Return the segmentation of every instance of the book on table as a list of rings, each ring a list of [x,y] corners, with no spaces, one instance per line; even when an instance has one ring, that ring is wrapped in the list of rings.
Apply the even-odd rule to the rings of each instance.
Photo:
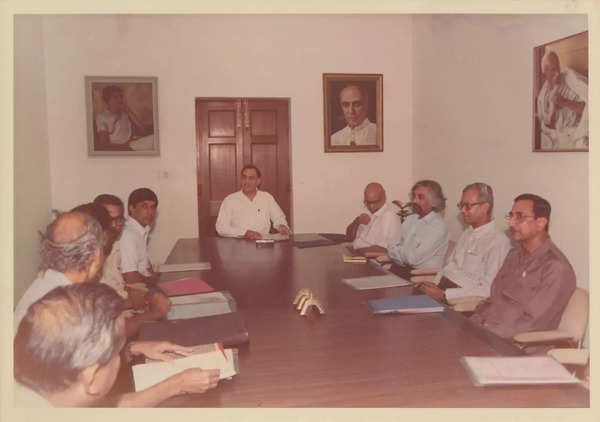
[[[312,233],[305,233],[301,234],[292,234],[292,242],[293,246],[300,248],[306,248],[323,246],[327,246],[336,244],[336,242],[318,234]]]
[[[168,296],[172,296],[189,295],[193,294],[211,292],[215,290],[210,284],[198,278],[192,277],[182,278],[182,279],[160,282],[155,285]]]
[[[249,336],[244,321],[238,311],[228,313],[185,319],[153,321],[142,324],[138,338],[139,341],[167,341],[185,346],[192,346],[217,342],[222,344],[227,347],[248,342]]]
[[[360,254],[354,249],[350,246],[346,246],[346,247],[343,252],[343,262],[348,263],[366,263],[368,259],[364,256]]]
[[[168,320],[186,319],[205,316],[216,315],[233,312],[237,310],[237,306],[235,301],[231,294],[227,291],[214,292],[190,295],[171,297],[171,307],[167,315]]]
[[[169,264],[160,264],[158,267],[158,272],[164,273],[167,272],[177,272],[190,271],[211,270],[211,262],[196,262],[194,263]]]
[[[381,275],[377,275],[354,278],[345,278],[341,280],[356,290],[362,290],[384,288],[406,286],[413,284],[409,281],[404,279],[393,274],[385,274]]]
[[[222,345],[218,343],[195,346],[194,350],[190,356],[174,355],[172,360],[168,361],[148,360],[145,363],[132,366],[133,377],[135,386],[135,391],[140,391],[150,387],[162,381],[171,376],[190,368],[211,369],[220,369],[219,379],[225,379],[230,378],[239,373],[237,349],[224,349]]]
[[[443,312],[444,306],[427,295],[411,295],[407,296],[392,297],[381,299],[368,301],[368,305],[371,312],[375,314],[394,313],[403,313],[407,314],[418,313],[422,313]]]
[[[516,357],[462,357],[461,362],[467,371],[474,385],[479,386],[489,386],[537,384],[570,384],[581,382],[561,364],[550,356],[518,356]]]

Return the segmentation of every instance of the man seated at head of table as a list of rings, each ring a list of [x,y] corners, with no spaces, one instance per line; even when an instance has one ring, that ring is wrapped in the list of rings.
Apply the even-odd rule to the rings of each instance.
[[[405,277],[409,277],[410,268],[439,268],[443,266],[444,260],[448,245],[448,233],[447,226],[440,213],[445,209],[446,199],[443,194],[441,186],[437,182],[430,180],[422,180],[413,185],[410,196],[413,206],[414,213],[408,216],[401,226],[399,235],[390,242],[387,248],[388,254],[392,261],[401,267],[401,272]]]
[[[386,203],[386,194],[382,185],[373,181],[367,185],[364,191],[364,199],[361,214],[354,219],[346,229],[346,234],[347,240],[353,242],[352,246],[359,253],[368,253],[384,255],[387,251],[387,246],[391,241],[397,237],[401,225],[401,221],[393,205]]]
[[[289,235],[289,227],[285,215],[271,194],[258,189],[261,183],[261,172],[255,165],[245,165],[241,171],[242,181],[242,186],[241,190],[228,195],[222,202],[216,222],[216,231],[220,236],[229,237],[244,237],[250,239],[260,239],[265,235],[269,234],[271,225],[280,233],[284,235]]]
[[[492,284],[490,297],[477,307],[471,318],[474,322],[480,324],[501,337],[510,338],[521,332],[556,329],[563,311],[576,287],[575,274],[567,258],[552,241],[548,233],[551,207],[548,201],[534,194],[523,194],[516,197],[511,211],[506,215],[512,239],[517,245],[510,250]]]
[[[15,406],[20,407],[81,407],[113,403],[99,402],[110,390],[116,379],[121,362],[120,353],[126,341],[121,297],[111,288],[101,283],[81,283],[55,288],[31,305],[24,316],[14,339]],[[114,404],[120,407],[145,407],[154,406],[173,396],[184,393],[201,393],[218,385],[219,369],[204,370],[192,368],[174,375],[140,392],[130,393],[114,398]],[[187,356],[193,349],[166,342],[136,342],[126,345],[128,355],[144,355],[150,359],[169,360],[171,352]]]
[[[494,201],[492,188],[484,183],[472,183],[463,188],[461,200],[457,205],[467,226],[461,235],[451,255],[447,265],[438,273],[432,282],[425,282],[420,285],[424,292],[438,300],[442,301],[472,296],[489,297],[491,285],[510,248],[510,242],[508,238],[492,218],[492,213]]]

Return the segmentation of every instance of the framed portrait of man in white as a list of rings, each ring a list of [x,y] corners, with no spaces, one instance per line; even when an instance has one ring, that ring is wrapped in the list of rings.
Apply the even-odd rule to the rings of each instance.
[[[157,84],[157,77],[121,77],[85,76],[88,140],[88,155],[92,156],[105,155],[159,155]]]
[[[533,113],[533,152],[562,152],[566,151],[585,152],[589,150],[588,117],[588,32],[586,31],[571,36],[547,43],[534,48]]]
[[[328,73],[323,75],[324,127],[324,152],[362,152],[383,151],[383,74],[348,74]]]

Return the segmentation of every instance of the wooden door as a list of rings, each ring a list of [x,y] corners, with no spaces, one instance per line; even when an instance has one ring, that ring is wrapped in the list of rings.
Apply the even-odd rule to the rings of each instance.
[[[240,171],[245,164],[255,164],[262,172],[262,189],[274,195],[291,225],[291,191],[289,135],[289,99],[233,98],[196,98],[197,159],[197,187],[199,230],[199,236],[215,236],[215,223],[222,200],[229,194],[240,189],[241,185]]]

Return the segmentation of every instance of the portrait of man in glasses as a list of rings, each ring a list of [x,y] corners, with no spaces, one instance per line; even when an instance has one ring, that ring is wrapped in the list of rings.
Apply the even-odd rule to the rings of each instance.
[[[425,282],[421,284],[422,290],[436,299],[442,301],[465,297],[474,296],[489,297],[492,283],[510,248],[510,242],[508,238],[492,218],[494,200],[492,187],[484,183],[472,183],[463,188],[461,200],[457,205],[466,226],[457,243],[451,255],[447,264],[436,276],[433,282]]]
[[[550,330],[557,328],[563,311],[575,289],[576,284],[574,271],[567,258],[552,241],[548,233],[551,208],[549,201],[534,194],[523,194],[516,197],[511,211],[506,215],[512,239],[517,245],[510,250],[492,285],[490,297],[477,307],[471,319],[502,337],[511,338],[518,333],[530,331]]]

